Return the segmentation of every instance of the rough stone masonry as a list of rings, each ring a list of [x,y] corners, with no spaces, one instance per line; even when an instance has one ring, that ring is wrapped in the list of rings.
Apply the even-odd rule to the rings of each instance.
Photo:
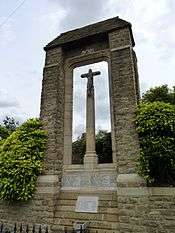
[[[45,65],[43,73],[43,77],[41,101],[41,116],[44,126],[48,133],[48,139],[45,160],[45,167],[43,173],[38,179],[37,189],[32,200],[26,203],[10,203],[0,202],[0,221],[5,223],[11,228],[16,221],[19,226],[22,222],[24,225],[29,224],[30,230],[34,223],[38,228],[39,224],[48,225],[50,232],[58,232],[65,227],[72,228],[76,221],[88,222],[90,232],[141,233],[175,233],[175,188],[151,187],[147,187],[142,179],[137,175],[136,166],[136,160],[139,155],[139,145],[138,136],[135,127],[135,112],[137,103],[139,96],[139,85],[137,69],[137,60],[133,48],[135,44],[132,32],[131,24],[117,17],[110,19],[61,34],[54,40],[45,47],[46,55]],[[79,66],[93,63],[107,60],[109,68],[109,79],[113,159],[113,164],[98,164],[97,167],[90,172],[81,165],[73,165],[71,160],[72,132],[73,77],[73,69]],[[76,208],[77,200],[87,196],[96,198],[98,205],[97,212],[90,213],[84,212],[76,212]]]

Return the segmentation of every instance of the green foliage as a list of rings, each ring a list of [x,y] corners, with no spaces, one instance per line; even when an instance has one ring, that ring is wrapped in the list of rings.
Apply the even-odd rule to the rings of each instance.
[[[98,162],[101,163],[112,163],[112,146],[111,137],[111,133],[104,130],[100,130],[96,136],[96,152],[98,156]]]
[[[0,141],[7,138],[10,134],[8,130],[9,129],[7,129],[3,126],[0,125]]]
[[[139,134],[141,150],[141,154],[139,160],[138,166],[139,172],[145,179],[149,183],[160,185],[175,185],[175,106],[167,103],[160,102],[146,103],[142,102],[139,106],[137,114],[137,129]]]
[[[96,136],[96,152],[98,156],[99,163],[111,163],[112,161],[112,147],[111,138],[111,134],[104,130],[99,130],[99,131]],[[72,163],[75,164],[82,164],[86,150],[86,135],[84,132],[76,141],[72,143]]]
[[[7,130],[11,132],[15,131],[18,126],[19,126],[19,122],[17,121],[12,117],[10,117],[6,116],[6,117],[3,121],[4,125]]]
[[[42,163],[44,156],[44,151],[46,140],[46,136],[45,132],[41,128],[41,122],[37,119],[30,119],[19,127],[5,140],[0,144],[0,200],[17,201],[26,201],[31,198],[35,188],[37,177],[40,173],[42,169]]]
[[[145,93],[142,98],[142,101],[146,102],[150,102],[161,101],[167,103],[175,104],[175,86],[173,89],[169,89],[167,85],[163,85],[161,86],[160,86],[152,88]]]
[[[0,128],[0,140],[5,139],[13,132],[14,132],[19,125],[19,122],[17,121],[12,117],[10,117],[6,116],[6,117],[3,121],[3,126],[1,123]]]
[[[72,163],[75,164],[83,164],[83,161],[86,149],[86,134],[84,133],[80,136],[82,137],[78,137],[78,139],[72,143]]]

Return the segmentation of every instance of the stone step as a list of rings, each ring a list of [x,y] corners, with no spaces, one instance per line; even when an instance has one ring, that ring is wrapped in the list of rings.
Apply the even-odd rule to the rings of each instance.
[[[118,209],[116,208],[107,207],[103,207],[99,206],[98,209],[98,213],[111,214],[118,214]],[[62,211],[67,212],[75,212],[75,206],[70,206],[60,205],[57,209],[58,212]]]
[[[92,221],[94,222],[89,222],[89,227],[92,228],[110,229],[118,229],[118,222],[114,222],[100,221]],[[59,221],[59,225],[62,226],[69,227],[67,228],[72,228],[74,224],[76,221],[73,219],[60,219],[58,220],[57,218],[57,221],[55,223]]]
[[[99,232],[99,233],[103,232],[103,233],[107,232],[112,233],[118,233],[118,218],[117,197],[116,192],[111,191],[107,192],[100,192],[96,193],[85,191],[84,192],[80,191],[61,191],[55,215],[56,219],[55,220],[55,226],[57,223],[60,227],[64,228],[65,227],[72,228],[74,223],[77,221],[87,222],[86,221],[90,222],[90,232],[95,232],[93,233]],[[98,196],[99,198],[98,213],[81,213],[75,212],[75,208],[78,196]]]
[[[78,220],[91,221],[89,220],[94,221],[102,221],[117,222],[118,220],[118,214],[111,214],[97,213],[99,214],[91,213],[82,213],[62,211],[58,211],[55,213],[55,217],[59,219],[71,219]]]
[[[59,195],[60,200],[77,200],[77,197],[80,196],[98,196],[100,201],[102,200],[107,201],[117,201],[117,193],[115,192],[109,192],[111,191],[106,192],[102,191],[98,193],[89,192],[89,191],[84,192],[76,191],[72,192],[68,191],[61,191],[60,196]]]
[[[109,207],[113,207],[117,208],[117,201],[112,201],[100,200],[99,203],[99,207],[105,207],[103,206],[107,207],[105,206]],[[59,201],[59,205],[70,206],[75,206],[76,204],[77,199],[73,200],[70,200],[62,199],[60,200]]]
[[[94,227],[92,226],[89,227],[91,233],[119,233],[119,226],[117,225],[116,224],[115,228],[110,227],[108,228],[109,227],[106,228],[103,226],[98,225],[101,224],[97,222],[95,227],[95,224]],[[64,230],[66,226],[67,230],[72,230],[72,225],[66,225],[66,223],[63,224],[65,225],[60,225],[62,224],[58,225],[58,224],[52,225],[52,230],[54,233],[58,233],[60,229],[61,230]]]
[[[99,229],[93,228],[95,229],[91,228],[90,227],[90,232],[93,233],[119,233],[121,232],[117,229],[113,229],[111,230],[109,229]]]

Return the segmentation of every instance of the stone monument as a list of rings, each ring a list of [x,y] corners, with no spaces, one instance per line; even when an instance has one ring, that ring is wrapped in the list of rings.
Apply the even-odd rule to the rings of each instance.
[[[84,160],[84,163],[85,167],[94,169],[97,166],[98,160],[95,149],[95,109],[94,90],[93,77],[96,75],[100,75],[100,72],[92,72],[92,70],[90,68],[89,71],[87,74],[82,74],[81,77],[83,78],[87,78],[88,80],[87,85],[87,89],[86,102],[87,100],[86,109],[86,152]]]
[[[132,33],[131,24],[115,16],[115,18],[110,19],[67,32],[60,35],[45,47],[46,55],[43,77],[41,103],[41,117],[44,129],[48,131],[48,138],[43,173],[39,176],[35,194],[31,201],[22,203],[8,203],[0,201],[0,222],[6,223],[13,232],[15,222],[18,230],[21,225],[31,232],[34,224],[37,232],[39,232],[40,223],[45,230],[47,225],[49,233],[57,233],[66,227],[69,231],[73,226],[85,228],[89,227],[90,233],[141,233],[162,232],[173,233],[175,228],[174,220],[175,206],[175,187],[145,187],[142,179],[136,173],[136,160],[139,155],[139,141],[135,126],[135,116],[136,106],[139,96],[139,87],[136,56],[133,48],[135,44]],[[101,164],[97,163],[95,148],[95,136],[93,76],[100,73],[91,71],[81,76],[88,78],[87,93],[87,147],[84,164],[72,164],[72,118],[73,96],[73,69],[80,66],[107,60],[109,71],[109,89],[111,118],[112,150],[113,163]]]
[[[55,212],[57,216],[56,220],[61,224],[57,228],[73,225],[75,221],[88,221],[91,228],[106,229],[117,229],[117,210],[116,206],[117,194],[117,186],[137,186],[142,181],[135,172],[135,162],[139,153],[139,144],[134,122],[136,105],[139,95],[138,78],[137,71],[136,56],[133,50],[134,42],[133,36],[131,28],[131,24],[117,17],[111,19],[71,31],[64,33],[59,36],[45,47],[46,55],[43,83],[41,105],[41,118],[44,124],[44,128],[48,131],[48,145],[46,153],[45,166],[45,175],[54,179],[58,179],[59,183],[57,190],[59,197]],[[94,72],[90,69],[88,73],[80,76],[88,79],[87,86],[86,134],[86,152],[84,160],[84,164],[72,164],[72,117],[73,95],[73,69],[80,66],[94,63],[107,60],[109,71],[109,88],[111,119],[112,148],[113,163],[105,164],[98,164],[97,156],[95,150],[95,123],[94,94],[93,77],[100,74],[100,72]],[[91,207],[95,205],[95,210]],[[112,223],[107,223],[109,219]],[[64,213],[64,221],[62,217]]]

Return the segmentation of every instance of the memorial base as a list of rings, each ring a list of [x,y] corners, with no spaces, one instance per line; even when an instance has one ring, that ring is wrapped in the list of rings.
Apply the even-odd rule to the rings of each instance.
[[[117,197],[117,191],[111,191],[97,190],[92,191],[88,190],[61,190],[58,204],[56,207],[55,215],[56,217],[54,225],[53,226],[57,229],[54,229],[54,233],[60,232],[66,227],[69,232],[75,224],[75,223],[79,222],[84,223],[88,222],[88,229],[93,233],[100,232],[105,233],[114,233],[112,232],[118,233],[119,225],[118,220]]]
[[[96,168],[92,169],[94,170],[88,169],[82,165],[70,165],[64,166],[64,169],[62,181],[62,185],[61,189],[64,190],[116,190],[117,188],[117,174],[116,169],[113,164],[98,164],[97,163]]]
[[[86,154],[84,158],[84,168],[87,169],[93,169],[97,167],[98,163],[98,158],[95,152],[90,152],[86,153]]]

